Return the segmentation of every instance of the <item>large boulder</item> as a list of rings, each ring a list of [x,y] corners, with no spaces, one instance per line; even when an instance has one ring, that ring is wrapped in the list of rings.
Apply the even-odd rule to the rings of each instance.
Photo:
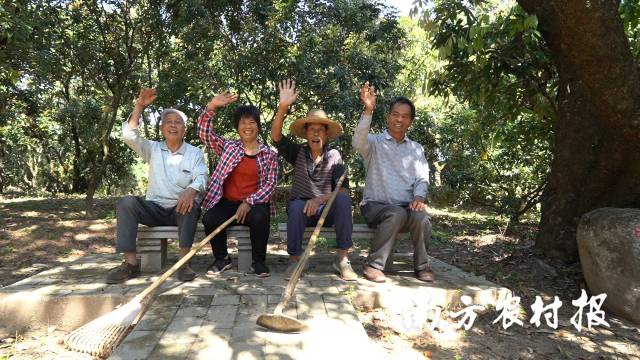
[[[605,309],[622,317],[640,324],[640,209],[600,208],[586,214],[581,218],[577,232],[577,240],[581,264],[585,280],[593,296],[606,292],[607,296],[604,305]]]

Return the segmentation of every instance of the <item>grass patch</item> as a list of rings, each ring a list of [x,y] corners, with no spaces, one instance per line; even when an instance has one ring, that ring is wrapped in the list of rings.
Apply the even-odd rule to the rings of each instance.
[[[451,235],[446,232],[440,230],[434,229],[432,232],[431,243],[432,245],[437,246],[444,246],[450,241],[451,237]]]

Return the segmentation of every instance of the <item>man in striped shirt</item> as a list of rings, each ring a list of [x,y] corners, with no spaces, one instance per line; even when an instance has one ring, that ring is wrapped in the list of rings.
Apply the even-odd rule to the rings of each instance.
[[[431,225],[425,201],[427,193],[429,170],[422,145],[405,136],[415,117],[415,107],[408,98],[398,97],[391,101],[387,118],[387,130],[379,134],[370,134],[369,132],[376,101],[375,89],[366,82],[361,89],[360,97],[364,107],[364,111],[354,133],[352,143],[355,150],[363,156],[366,172],[365,186],[361,210],[364,218],[370,227],[375,227],[376,231],[364,269],[363,274],[370,281],[385,282],[384,268],[393,250],[398,232],[410,231],[414,249],[414,268],[416,277],[420,280],[430,282],[434,278],[428,260],[426,248],[431,236]]]
[[[335,188],[337,181],[346,170],[339,152],[326,146],[327,141],[335,138],[342,133],[341,125],[327,117],[324,111],[316,109],[309,111],[306,117],[295,121],[290,127],[290,133],[307,140],[305,145],[298,145],[282,134],[283,121],[289,108],[297,98],[298,94],[295,90],[295,82],[286,79],[280,85],[280,97],[277,112],[271,130],[271,138],[279,152],[285,160],[294,166],[294,178],[290,196],[287,206],[288,219],[287,226],[287,235],[288,239],[287,250],[290,256],[290,262],[286,274],[290,276],[303,251],[302,242],[305,227],[316,225],[327,201]],[[350,264],[347,251],[352,247],[352,205],[348,190],[348,182],[346,178],[325,220],[327,226],[335,225],[338,256],[332,266],[344,280],[355,281],[357,277]]]

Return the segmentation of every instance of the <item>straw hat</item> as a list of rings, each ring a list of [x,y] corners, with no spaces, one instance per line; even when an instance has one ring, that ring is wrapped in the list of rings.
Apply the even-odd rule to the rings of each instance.
[[[327,140],[335,139],[342,134],[343,130],[340,124],[328,118],[325,112],[320,109],[312,109],[308,112],[306,117],[295,120],[290,126],[289,129],[290,133],[302,138],[306,138],[305,124],[320,124],[327,125]]]

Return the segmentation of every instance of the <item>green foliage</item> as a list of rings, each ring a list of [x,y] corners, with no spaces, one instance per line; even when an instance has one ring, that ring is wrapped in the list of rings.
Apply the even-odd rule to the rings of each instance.
[[[403,49],[404,33],[393,16],[385,14],[383,5],[361,1],[317,2],[313,1],[285,2],[243,2],[246,6],[223,6],[219,3],[192,0],[170,7],[171,20],[180,26],[174,27],[174,44],[198,44],[196,48],[183,51],[169,51],[174,55],[158,73],[161,93],[183,96],[158,99],[166,103],[179,103],[193,117],[197,116],[202,106],[214,95],[223,90],[229,89],[239,94],[239,103],[249,103],[258,107],[262,114],[262,138],[266,142],[277,104],[277,82],[289,77],[296,81],[301,94],[285,124],[285,133],[291,121],[302,116],[312,108],[323,108],[330,117],[342,123],[346,134],[334,143],[351,166],[356,160],[350,145],[350,139],[361,109],[358,97],[359,86],[365,81],[372,81],[384,88],[394,81],[401,68],[401,63],[397,56]],[[236,137],[229,116],[234,107],[229,107],[218,114],[217,131],[229,137]],[[363,168],[353,166],[352,178],[363,178]],[[290,173],[290,167],[284,163],[283,175]],[[284,183],[289,183],[289,176],[284,175]],[[188,23],[181,19],[188,13]]]
[[[429,92],[446,100],[438,115],[436,129],[440,164],[444,165],[442,180],[446,187],[455,191],[458,203],[470,200],[491,207],[517,221],[521,215],[533,207],[539,200],[550,167],[553,125],[556,114],[555,94],[557,85],[557,76],[551,60],[537,28],[537,18],[527,15],[516,3],[492,2],[464,2],[451,0],[436,2],[434,6],[423,13],[422,24],[428,30],[440,62],[429,75]]]
[[[24,191],[39,190],[69,193],[118,193],[144,188],[144,178],[132,152],[121,144],[119,124],[125,119],[139,87],[157,87],[159,96],[144,114],[142,132],[147,138],[161,140],[156,119],[163,107],[178,107],[191,118],[187,133],[187,141],[198,144],[194,119],[211,96],[228,89],[241,95],[239,103],[250,103],[259,107],[263,115],[262,140],[266,139],[277,101],[277,82],[288,77],[295,79],[302,93],[288,120],[304,115],[311,107],[322,107],[345,127],[345,136],[335,142],[347,161],[353,163],[357,157],[351,155],[350,137],[360,112],[358,88],[366,80],[375,82],[381,90],[391,87],[402,68],[400,56],[405,46],[405,34],[394,15],[380,2],[342,0],[329,2],[303,1],[218,1],[190,0],[178,2],[94,0],[63,2],[6,2],[0,10],[0,31],[8,56],[2,53],[2,100],[0,115],[0,191],[11,185]],[[236,136],[229,117],[231,107],[218,114],[217,132],[229,137]],[[363,178],[362,169],[351,174],[354,179]]]
[[[625,0],[620,2],[619,12],[624,24],[625,31],[629,40],[631,46],[631,50],[636,60],[639,60],[640,54],[640,2],[637,0]]]

